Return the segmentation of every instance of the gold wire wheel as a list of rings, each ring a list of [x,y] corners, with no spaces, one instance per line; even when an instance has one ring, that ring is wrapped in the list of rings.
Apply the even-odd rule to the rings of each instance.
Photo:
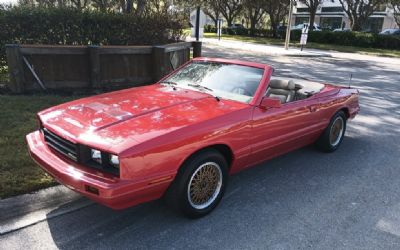
[[[338,145],[343,135],[344,126],[344,122],[342,117],[340,116],[336,118],[331,127],[330,132],[329,138],[331,146],[333,146],[334,147]]]
[[[217,163],[213,162],[208,162],[201,165],[192,175],[188,185],[188,198],[190,205],[196,209],[203,209],[207,207],[213,203],[219,194],[221,190],[222,182],[222,172],[220,167]]]

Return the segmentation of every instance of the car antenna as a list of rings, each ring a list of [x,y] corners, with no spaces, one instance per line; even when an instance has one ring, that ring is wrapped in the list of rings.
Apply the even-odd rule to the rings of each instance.
[[[354,74],[350,73],[349,85],[348,88],[352,87],[351,86],[351,82],[353,77],[353,75]]]

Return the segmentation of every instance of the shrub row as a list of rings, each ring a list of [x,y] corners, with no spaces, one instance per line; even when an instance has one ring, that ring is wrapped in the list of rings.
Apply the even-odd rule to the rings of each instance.
[[[175,17],[161,14],[155,15],[139,16],[114,13],[103,13],[92,11],[81,12],[76,10],[67,8],[64,9],[58,8],[51,9],[37,8],[15,7],[13,8],[0,8],[0,68],[5,62],[5,44],[9,43],[32,44],[54,44],[77,45],[87,45],[91,44],[102,45],[143,45],[164,44],[182,39],[182,22]]]
[[[226,27],[223,27],[222,30],[222,34],[237,35],[251,35],[251,31],[250,29],[242,28],[234,29]],[[272,35],[272,31],[268,29],[255,29],[253,32],[253,36],[267,37],[271,37]],[[215,33],[217,33],[217,29],[215,26],[211,25],[205,25],[204,28],[204,32]]]
[[[371,33],[355,32],[341,32],[323,31],[318,32],[310,32],[308,38],[308,42],[312,42],[326,44],[331,44],[347,46],[352,46],[368,48],[372,48],[391,49],[400,50],[400,36],[395,36],[375,34]],[[222,34],[239,35],[250,35],[251,33],[249,29],[232,29],[224,27],[222,30]],[[253,36],[268,37],[272,37],[273,35],[271,30],[263,29],[257,29],[253,31]],[[296,30],[291,32],[291,42],[300,42],[301,30]],[[216,28],[211,25],[205,25],[205,32],[211,32],[216,33]],[[286,31],[278,31],[277,37],[285,39]]]
[[[311,42],[327,44],[331,44],[347,46],[352,46],[368,48],[374,48],[389,49],[400,50],[400,36],[395,36],[375,34],[370,33],[354,32],[340,32],[322,31],[318,32],[314,31],[309,33],[308,42]],[[301,30],[291,31],[291,41],[300,41]]]

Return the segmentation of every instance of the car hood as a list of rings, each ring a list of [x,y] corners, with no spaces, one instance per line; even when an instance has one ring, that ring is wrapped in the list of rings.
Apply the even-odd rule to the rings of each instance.
[[[239,109],[246,104],[224,100],[219,102],[209,94],[185,89],[175,88],[156,84],[148,86],[118,91],[81,99],[54,107],[38,113],[43,126],[71,141],[114,152],[122,150],[121,145],[133,145],[191,124],[206,120]]]

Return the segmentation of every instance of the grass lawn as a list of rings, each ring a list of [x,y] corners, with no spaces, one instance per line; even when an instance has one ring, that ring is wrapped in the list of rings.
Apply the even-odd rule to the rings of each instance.
[[[0,116],[0,199],[37,190],[42,188],[51,186],[56,184],[51,177],[44,173],[31,159],[28,153],[25,138],[26,134],[37,129],[36,113],[39,111],[57,104],[80,98],[76,96],[62,96],[56,95],[0,95],[0,105],[1,109]]]
[[[365,54],[372,55],[381,56],[396,57],[400,57],[400,50],[377,49],[375,48],[365,48],[350,46],[345,46],[328,44],[312,43],[308,43],[305,49],[310,48],[325,50],[331,50],[335,51]],[[231,35],[223,34],[220,39],[228,40],[232,40],[262,44],[277,45],[284,46],[284,40],[280,39],[269,38],[259,37],[252,37],[235,35]],[[214,33],[206,33],[203,35],[207,38],[217,38],[217,35]],[[291,46],[300,47],[300,44],[296,43],[296,44],[291,43],[290,47]]]

